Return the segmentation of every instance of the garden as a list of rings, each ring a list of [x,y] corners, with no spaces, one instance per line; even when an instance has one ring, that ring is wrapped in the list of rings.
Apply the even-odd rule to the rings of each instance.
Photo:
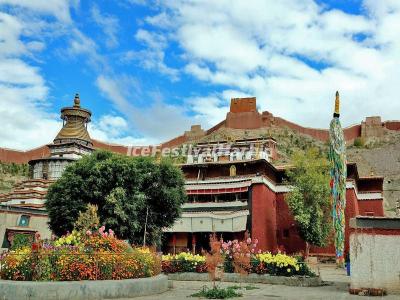
[[[89,230],[84,233],[74,230],[70,233],[57,239],[49,240],[41,240],[37,234],[33,243],[4,253],[0,258],[0,278],[8,280],[29,281],[68,281],[91,280],[113,280],[149,277],[161,274],[161,260],[159,256],[148,248],[132,247],[126,242],[117,238],[112,230],[105,231],[105,227],[103,226],[93,232]]]
[[[278,252],[274,254],[267,252],[255,251],[258,241],[249,237],[243,241],[234,240],[225,242],[221,241],[213,241],[220,244],[215,252],[219,252],[221,258],[220,264],[224,273],[268,274],[275,276],[284,276],[288,277],[295,276],[307,276],[312,277],[316,276],[308,267],[301,255],[295,256],[291,256]],[[207,273],[211,259],[209,258],[210,254],[204,253],[204,255],[194,254],[187,252],[183,252],[175,255],[169,254],[162,256],[162,271],[167,274],[184,272]]]
[[[252,289],[257,288],[252,285],[241,286],[243,282],[252,283],[272,283],[275,281],[269,281],[271,276],[277,279],[282,278],[293,278],[293,284],[299,284],[298,279],[310,280],[317,279],[315,274],[309,269],[302,256],[290,256],[279,252],[275,253],[256,251],[258,240],[250,238],[247,232],[243,241],[235,240],[225,242],[214,234],[210,236],[210,243],[211,251],[202,253],[202,255],[185,252],[173,255],[170,254],[162,256],[162,270],[165,274],[169,274],[169,279],[178,280],[211,280],[213,284],[211,288],[204,286],[202,290],[192,295],[194,297],[199,297],[211,299],[222,299],[242,296],[239,290],[246,289]],[[240,285],[230,286],[223,288],[217,285],[216,282],[221,280],[240,283]],[[286,279],[278,284],[289,283]],[[208,272],[207,277],[201,275]],[[246,282],[246,276],[250,278]]]

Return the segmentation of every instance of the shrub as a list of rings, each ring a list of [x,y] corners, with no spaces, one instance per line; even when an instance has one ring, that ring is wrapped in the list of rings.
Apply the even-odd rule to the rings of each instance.
[[[11,249],[13,250],[27,246],[29,246],[31,245],[33,241],[33,237],[32,235],[24,234],[15,234],[14,236],[12,245]]]
[[[226,299],[236,297],[242,297],[241,293],[236,292],[234,287],[221,288],[219,287],[214,287],[210,289],[204,286],[201,291],[191,295],[191,297],[198,297],[210,299]]]
[[[316,276],[308,267],[305,263],[302,258],[298,258],[284,254],[280,253],[274,255],[268,252],[260,253],[252,257],[252,272],[259,274],[267,274],[279,276],[292,276],[299,275]]]
[[[206,260],[205,256],[198,255],[194,255],[188,252],[184,252],[174,255],[170,255],[170,254],[162,256],[162,271],[165,273],[190,272],[204,273],[208,271],[207,270]]]
[[[252,240],[247,232],[246,232],[244,241],[235,240],[222,243],[222,247],[221,252],[224,256],[224,268],[225,272],[233,272],[238,273],[243,275],[247,274],[250,270],[251,266],[251,256],[255,254],[255,250],[258,243],[257,239]]]
[[[354,146],[357,147],[363,147],[365,146],[365,142],[364,138],[360,137],[356,137],[358,138],[355,138],[354,142]]]
[[[94,230],[99,227],[100,221],[99,217],[98,216],[98,208],[96,205],[88,204],[86,210],[87,211],[81,211],[79,214],[78,218],[75,222],[74,225],[74,229],[80,232],[85,232]]]
[[[90,232],[83,235],[76,231],[52,242],[39,241],[30,247],[24,247],[5,253],[0,259],[0,278],[10,280],[53,280],[57,281],[123,279],[147,277],[156,275],[161,272],[161,260],[154,252],[146,248],[134,248],[123,241],[116,238],[111,230],[106,233],[104,226],[94,233]]]

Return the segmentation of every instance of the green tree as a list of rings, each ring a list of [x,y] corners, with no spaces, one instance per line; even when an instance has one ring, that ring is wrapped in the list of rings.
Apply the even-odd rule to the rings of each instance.
[[[124,156],[105,151],[97,151],[68,166],[59,180],[51,185],[47,194],[46,207],[50,217],[49,226],[57,235],[61,235],[73,229],[73,225],[81,212],[86,210],[88,204],[97,205],[101,224],[113,229],[119,238],[128,239],[133,243],[142,244],[146,225],[147,241],[154,242],[158,239],[162,228],[171,226],[180,214],[181,206],[186,200],[186,194],[184,188],[184,178],[182,172],[170,162],[165,161],[157,162],[153,158],[143,157],[132,157]]]
[[[308,256],[309,248],[309,244],[321,247],[326,246],[332,228],[330,210],[331,212],[330,199],[330,188],[329,163],[327,159],[320,156],[317,149],[310,149],[305,152],[296,152],[292,157],[293,168],[287,172],[288,180],[292,188],[291,192],[286,196],[286,200],[297,224],[299,233],[306,243],[306,256]]]

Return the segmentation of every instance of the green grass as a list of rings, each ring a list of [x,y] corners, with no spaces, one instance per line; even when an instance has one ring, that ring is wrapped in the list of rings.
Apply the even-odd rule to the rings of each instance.
[[[211,288],[211,289],[204,286],[201,291],[191,295],[191,297],[198,297],[210,299],[225,299],[237,297],[242,297],[242,294],[235,291],[235,287],[220,288],[218,287]]]

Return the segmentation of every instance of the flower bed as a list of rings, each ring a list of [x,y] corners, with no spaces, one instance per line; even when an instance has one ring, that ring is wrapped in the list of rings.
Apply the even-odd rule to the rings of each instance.
[[[199,255],[194,255],[187,252],[183,252],[175,255],[170,255],[170,254],[162,256],[162,271],[165,273],[193,272],[200,273],[207,273],[206,257]]]
[[[281,253],[274,254],[267,252],[262,253],[261,251],[255,252],[258,243],[258,239],[252,239],[247,235],[243,241],[234,240],[226,242],[215,240],[216,243],[220,245],[219,252],[222,256],[223,264],[225,273],[236,273],[247,274],[252,273],[261,275],[266,274],[277,276],[284,276],[288,277],[298,275],[311,277],[315,275],[304,262],[303,258],[291,256]],[[175,255],[164,255],[162,258],[162,271],[165,273],[171,273],[190,272],[203,273],[207,272],[206,256],[196,255],[186,252]]]
[[[38,240],[29,247],[24,247],[7,252],[0,257],[0,279],[28,281],[34,280],[39,281],[60,281],[122,279],[130,279],[154,276],[161,272],[161,262],[158,256],[148,249],[134,248],[127,243],[116,238],[111,230],[105,232],[103,227],[96,233],[82,234],[75,231],[68,235],[54,241],[42,241]]]
[[[304,262],[302,258],[290,256],[280,253],[274,255],[268,252],[251,255],[250,263],[251,263],[248,273],[261,274],[266,274],[278,276],[315,276],[315,275]],[[176,255],[162,255],[162,271],[167,274],[172,273],[188,272],[205,273],[207,272],[207,267],[204,256],[191,254],[191,253],[184,252]],[[224,272],[229,273],[233,273],[234,271],[233,262],[225,257],[224,268]]]

